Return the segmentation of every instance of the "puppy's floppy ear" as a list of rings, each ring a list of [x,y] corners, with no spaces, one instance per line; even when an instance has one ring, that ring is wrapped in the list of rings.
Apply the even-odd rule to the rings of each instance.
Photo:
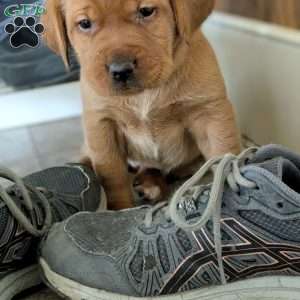
[[[191,36],[193,32],[195,32],[211,13],[213,9],[215,4],[215,0],[171,0],[171,4],[174,12],[177,28],[178,33],[183,39],[188,40]]]
[[[62,7],[62,0],[46,0],[46,11],[41,20],[45,27],[44,39],[46,43],[49,47],[51,49],[56,53],[61,56],[66,67],[69,68],[68,49],[68,42],[67,31],[63,14]]]

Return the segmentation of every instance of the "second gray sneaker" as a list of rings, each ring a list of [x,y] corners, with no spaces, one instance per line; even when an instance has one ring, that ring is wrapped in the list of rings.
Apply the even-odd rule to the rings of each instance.
[[[209,162],[190,180],[180,188],[169,204],[163,203],[153,207],[144,207],[118,212],[88,213],[80,213],[60,224],[55,225],[42,245],[40,262],[45,279],[50,286],[60,294],[74,300],[153,299],[199,299],[203,300],[214,299],[230,300],[245,299],[278,299],[283,300],[300,299],[300,157],[279,146],[268,146],[260,149],[249,149],[239,156],[227,155]],[[214,172],[212,184],[207,185],[201,183],[204,176],[213,168]]]
[[[21,178],[12,171],[0,166],[0,287],[0,300],[10,300],[19,293],[27,289],[40,284],[41,280],[37,263],[37,256],[38,245],[43,236],[47,233],[53,223],[62,221],[74,214],[80,211],[96,211],[101,205],[105,205],[105,199],[100,196],[102,189],[94,172],[88,168],[80,165],[69,165],[47,169]],[[8,180],[15,183],[6,190],[2,184],[2,179]]]

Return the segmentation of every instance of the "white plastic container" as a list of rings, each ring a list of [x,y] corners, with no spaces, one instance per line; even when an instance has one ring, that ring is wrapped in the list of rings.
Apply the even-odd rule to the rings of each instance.
[[[236,108],[242,132],[259,144],[274,143],[280,143],[300,152],[300,31],[240,17],[220,13],[216,13],[204,24],[204,31],[211,42],[217,54],[227,85],[230,97]]]

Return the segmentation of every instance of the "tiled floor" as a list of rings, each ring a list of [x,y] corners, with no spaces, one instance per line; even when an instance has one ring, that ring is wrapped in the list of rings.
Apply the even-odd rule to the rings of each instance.
[[[0,132],[0,164],[13,169],[21,175],[24,175],[48,167],[78,160],[83,140],[83,136],[81,126],[81,122],[79,118],[74,118],[67,120],[30,127],[1,131]],[[42,291],[21,299],[22,300],[58,300],[59,298],[48,290]]]
[[[0,164],[5,165],[13,169],[21,175],[47,167],[63,163],[78,160],[80,153],[80,149],[83,142],[83,137],[80,118],[75,118],[67,120],[30,127],[0,131],[0,139],[1,143],[0,150]]]

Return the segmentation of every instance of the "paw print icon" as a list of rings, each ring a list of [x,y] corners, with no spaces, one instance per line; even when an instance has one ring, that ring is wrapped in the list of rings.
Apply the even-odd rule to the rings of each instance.
[[[40,42],[40,35],[44,32],[45,28],[44,28],[43,24],[37,22],[34,17],[29,17],[25,18],[21,17],[16,17],[12,23],[8,23],[5,27],[5,32],[10,35],[10,43],[13,48],[18,48],[22,46],[27,46],[33,48],[37,47]]]

